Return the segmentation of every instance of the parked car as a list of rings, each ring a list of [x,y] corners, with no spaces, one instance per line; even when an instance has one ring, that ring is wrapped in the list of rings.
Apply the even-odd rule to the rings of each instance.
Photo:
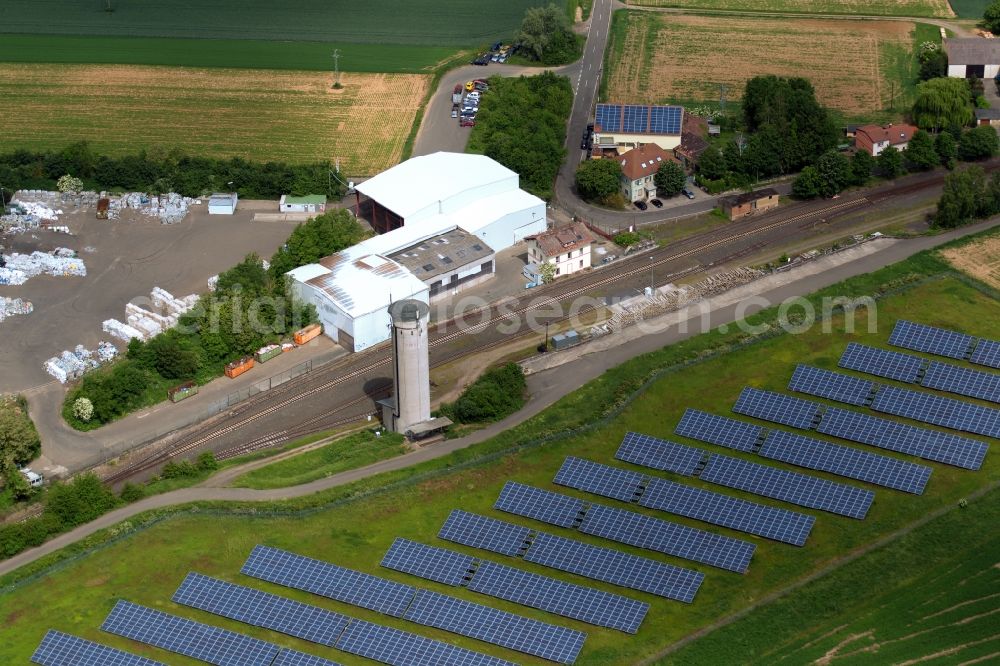
[[[489,64],[490,60],[490,55],[484,54],[476,58],[472,63],[472,64],[480,66],[485,66]]]
[[[587,150],[589,146],[588,147],[588,142],[586,138],[585,138],[581,140],[580,148],[583,150]]]
[[[653,205],[654,207],[658,208],[662,208],[663,204],[661,200],[654,198],[655,199],[651,199],[649,203]]]
[[[480,97],[480,93],[479,92],[474,90],[470,92],[466,95],[466,99],[469,100],[469,99],[476,100],[478,101]]]
[[[491,50],[495,52],[500,50],[503,45],[501,41],[498,41],[492,45]]]
[[[681,194],[682,194],[689,199],[694,199],[695,197],[693,191],[688,188],[685,187],[685,188],[681,190]]]
[[[489,87],[487,82],[483,80],[475,80],[473,82],[474,90],[481,93],[488,91]]]
[[[475,117],[463,116],[460,120],[459,127],[471,127],[475,126]]]
[[[647,210],[648,206],[647,205],[644,201],[634,201],[634,206],[641,211],[643,211]]]
[[[585,129],[582,134],[583,139],[586,140],[590,138],[590,131],[589,129]]]
[[[595,127],[594,123],[588,123],[587,126],[587,130],[590,134],[591,133],[594,131],[594,127]]]
[[[459,108],[457,104],[452,106],[451,113],[451,117],[453,118],[457,118],[459,114]]]

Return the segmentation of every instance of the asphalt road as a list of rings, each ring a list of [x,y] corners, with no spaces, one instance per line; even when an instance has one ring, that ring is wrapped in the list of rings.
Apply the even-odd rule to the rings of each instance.
[[[677,324],[598,354],[585,355],[570,365],[528,376],[528,386],[531,398],[525,408],[504,420],[464,438],[449,440],[405,455],[294,487],[268,490],[236,488],[198,487],[183,489],[147,498],[108,513],[93,521],[0,563],[0,576],[5,574],[110,526],[148,510],[198,501],[273,501],[303,496],[440,457],[483,441],[532,417],[564,396],[613,367],[635,357],[688,338],[699,333],[698,327]],[[808,267],[788,273],[786,283],[756,295],[773,303],[795,296],[805,295],[855,275],[867,273],[942,243],[1000,224],[1000,220],[992,220],[940,236],[893,242],[883,250],[846,263],[810,274]],[[735,321],[739,304],[728,304],[710,312],[713,326]],[[704,317],[700,311],[695,317]]]

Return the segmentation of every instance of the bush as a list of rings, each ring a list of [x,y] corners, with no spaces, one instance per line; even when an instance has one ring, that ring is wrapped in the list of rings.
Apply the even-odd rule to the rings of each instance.
[[[191,461],[184,460],[179,462],[171,461],[165,464],[161,471],[160,476],[165,479],[173,479],[190,477],[198,475],[199,471]]]
[[[626,247],[638,243],[642,240],[642,236],[636,232],[622,232],[617,234],[613,237],[613,241],[618,245],[622,247]]]
[[[120,500],[126,503],[132,503],[141,499],[145,496],[145,489],[141,485],[126,483],[122,488],[119,495]]]
[[[618,192],[620,187],[621,167],[617,160],[606,159],[598,160],[585,160],[578,166],[575,176],[576,189],[580,197],[588,201],[601,201]]]
[[[545,65],[562,65],[576,60],[580,55],[579,42],[574,34],[564,9],[554,4],[543,7],[532,7],[527,9],[516,39],[526,57]]]
[[[40,437],[27,409],[27,401],[21,396],[0,396],[0,472],[6,469],[13,469],[28,462],[39,455],[41,448]]]
[[[509,363],[498,368],[488,371],[467,388],[454,404],[442,406],[441,413],[460,423],[483,423],[497,421],[517,411],[523,406],[526,384],[522,369],[517,363]]]
[[[219,466],[212,451],[207,451],[200,454],[195,461],[195,465],[198,470],[202,472],[218,470]]]
[[[67,528],[73,527],[90,521],[115,507],[119,501],[101,482],[94,474],[88,473],[78,476],[68,483],[57,483],[51,486],[46,496],[44,512],[58,521],[58,523]]]

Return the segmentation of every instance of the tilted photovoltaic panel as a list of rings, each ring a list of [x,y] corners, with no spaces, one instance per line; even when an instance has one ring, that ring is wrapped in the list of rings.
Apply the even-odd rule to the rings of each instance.
[[[716,455],[711,457],[700,476],[703,480],[767,497],[858,519],[864,519],[875,494],[867,490],[833,482],[823,479],[722,455]]]
[[[560,663],[573,663],[581,650],[586,637],[583,632],[542,622],[489,607],[427,590],[420,589],[406,613],[406,619],[428,626],[433,627]]]
[[[1000,404],[1000,375],[946,363],[932,362],[929,366],[921,382],[922,386],[989,401]]]
[[[42,666],[166,666],[159,662],[54,630],[49,630],[31,657],[31,661]]]
[[[581,532],[635,546],[741,573],[745,573],[756,547],[754,544],[625,510],[595,504],[591,506],[580,528]]]
[[[597,104],[596,109],[595,118],[596,124],[603,132],[618,132],[621,128],[621,118],[622,110],[620,105],[612,104]]]
[[[320,657],[286,648],[281,649],[271,666],[330,666],[333,662]]]
[[[960,467],[976,470],[980,468],[989,446],[983,442],[948,433],[912,426],[894,421],[838,408],[830,408],[825,413],[817,429],[821,433],[845,439]]]
[[[698,410],[687,408],[673,433],[683,436],[741,451],[752,451],[761,437],[764,431],[762,427],[743,421],[720,416]]]
[[[412,587],[271,547],[257,545],[241,570],[244,574],[284,586],[299,589],[395,617],[402,617],[416,590]]]
[[[900,352],[882,349],[857,343],[850,342],[838,362],[839,367],[858,371],[907,383],[917,383],[921,370],[927,361],[920,357]]]
[[[702,573],[613,549],[601,547],[541,532],[536,537],[524,560],[593,579],[688,603],[692,602],[705,577]]]
[[[509,556],[518,556],[526,549],[532,529],[460,510],[453,510],[438,534],[439,538]]]
[[[493,507],[499,510],[513,513],[563,527],[573,526],[586,505],[585,501],[515,482],[507,482]]]
[[[683,445],[634,432],[627,432],[616,454],[617,459],[651,468],[689,476],[693,474],[707,453],[700,449]]]
[[[624,105],[624,116],[623,131],[629,133],[648,133],[648,117],[649,109],[647,106],[633,105]]]
[[[279,647],[270,643],[244,635],[190,620],[125,601],[119,601],[103,623],[102,630],[209,663],[218,666],[270,666],[279,652]]]
[[[645,476],[638,473],[604,465],[576,457],[567,457],[553,480],[557,484],[589,492],[614,499],[630,502],[637,498]]]
[[[808,429],[812,428],[819,411],[819,405],[811,401],[773,392],[746,387],[742,392],[732,411],[737,413],[799,428]]]
[[[650,126],[651,132],[657,134],[680,134],[682,123],[682,111],[680,107],[672,106],[653,106],[651,109]]]
[[[489,561],[482,563],[469,586],[470,590],[505,600],[599,626],[607,627],[633,634],[637,632],[649,609],[647,604],[623,596],[569,583]]]
[[[867,380],[810,366],[800,364],[796,367],[788,386],[789,390],[795,391],[859,406],[865,405],[877,384]]]
[[[871,406],[876,411],[899,416],[923,422],[995,438],[1000,437],[1000,410],[993,409],[952,398],[940,396],[918,391],[886,386],[879,391]]]
[[[452,586],[459,586],[470,577],[476,561],[473,557],[445,549],[437,548],[402,538],[396,538],[381,562],[381,566]]]
[[[804,545],[816,519],[812,516],[752,502],[710,491],[685,485],[662,479],[652,479],[638,503],[642,506],[657,509],[747,533],[798,546]]]
[[[760,456],[811,469],[823,471],[885,487],[915,494],[922,494],[932,472],[930,467],[816,439],[785,431],[772,430],[759,452]]]
[[[888,342],[892,345],[918,351],[964,360],[976,338],[965,334],[898,319]]]
[[[338,646],[340,650],[394,666],[517,666],[511,662],[465,649],[408,632],[360,620],[353,620],[346,630]]]
[[[174,602],[256,626],[261,627],[330,647],[334,646],[351,618],[337,613],[248,587],[231,583],[195,573],[189,573],[172,598]]]
[[[1000,368],[1000,341],[980,339],[977,344],[970,358],[970,362],[980,365],[996,368]]]

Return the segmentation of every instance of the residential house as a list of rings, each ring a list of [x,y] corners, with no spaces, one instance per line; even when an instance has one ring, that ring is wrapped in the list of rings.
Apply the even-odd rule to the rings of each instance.
[[[656,197],[656,190],[654,178],[660,166],[667,161],[677,161],[671,154],[655,144],[645,144],[628,151],[617,158],[621,166],[622,174],[620,180],[622,195],[630,202]]]
[[[918,128],[912,125],[902,124],[876,125],[872,124],[860,126],[856,128],[854,140],[856,149],[865,151],[877,158],[887,147],[892,146],[899,150],[905,149],[909,141]]]
[[[712,127],[722,130],[717,126],[710,126],[704,118],[684,113],[681,142],[672,152],[686,170],[693,170],[697,164],[701,154],[706,150],[709,144],[705,137],[710,135]]]
[[[568,275],[591,267],[591,247],[596,239],[583,222],[576,222],[571,225],[559,228],[527,238],[529,263],[540,265],[546,263],[555,265],[555,276]]]
[[[723,211],[732,221],[758,213],[762,213],[778,206],[779,200],[779,194],[774,188],[766,188],[751,192],[722,198],[720,202]]]

